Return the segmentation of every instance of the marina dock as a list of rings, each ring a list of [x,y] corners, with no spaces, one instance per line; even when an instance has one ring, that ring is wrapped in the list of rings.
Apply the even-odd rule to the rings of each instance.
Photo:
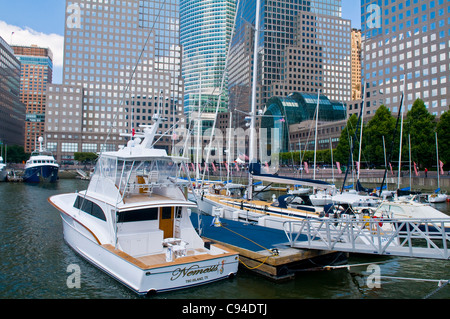
[[[284,231],[260,226],[254,224],[228,220],[221,220],[220,225],[215,224],[212,216],[206,215],[201,215],[191,212],[191,220],[195,228],[199,230],[200,235],[207,241],[214,242],[229,248],[239,253],[240,267],[272,280],[277,281],[289,280],[294,278],[296,272],[303,271],[323,270],[325,266],[345,264],[347,262],[348,254],[334,251],[299,249],[290,247],[287,236]]]

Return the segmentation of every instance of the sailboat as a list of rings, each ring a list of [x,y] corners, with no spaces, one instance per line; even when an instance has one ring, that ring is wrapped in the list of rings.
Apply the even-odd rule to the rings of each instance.
[[[178,178],[178,173],[185,162],[186,158],[168,156],[165,150],[154,148],[154,137],[162,120],[156,113],[153,126],[142,126],[145,133],[129,141],[127,145],[117,151],[101,153],[87,190],[73,193],[56,195],[49,198],[49,202],[59,210],[63,223],[64,239],[78,254],[138,294],[167,291],[200,285],[230,277],[237,273],[238,265],[238,253],[216,244],[205,243],[194,229],[190,219],[190,211],[196,204],[188,200],[184,191],[185,181]]]
[[[428,202],[433,203],[441,203],[446,201],[447,199],[447,194],[442,193],[440,187],[440,172],[441,164],[439,160],[438,143],[437,133],[435,131],[436,148],[437,168],[437,179],[438,187],[433,194],[428,195],[427,200],[428,198]]]
[[[347,177],[348,171],[347,169],[341,192],[333,195],[332,198],[333,203],[340,204],[344,204],[349,205],[354,208],[363,208],[376,207],[380,203],[380,199],[378,197],[367,195],[370,191],[366,188],[361,185],[360,181],[361,163],[362,145],[363,127],[364,123],[363,119],[364,117],[365,97],[367,93],[363,92],[363,99],[360,111],[358,122],[361,124],[357,126],[357,129],[360,129],[359,144],[359,149],[357,167],[356,189],[352,189],[344,191],[346,189],[345,182]],[[351,140],[350,153],[349,158],[349,162],[353,162],[354,140],[356,140],[357,135],[358,131],[356,129],[355,134],[355,138]],[[363,82],[363,88],[365,88],[365,84]]]

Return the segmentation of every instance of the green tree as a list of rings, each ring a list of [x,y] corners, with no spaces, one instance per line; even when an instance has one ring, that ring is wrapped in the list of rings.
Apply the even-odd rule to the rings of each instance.
[[[355,139],[354,135],[357,127],[358,121],[358,117],[354,114],[348,119],[346,127],[342,131],[340,137],[339,142],[333,154],[334,156],[334,160],[339,162],[344,165],[347,165],[348,160],[350,155],[351,145],[350,141]],[[354,158],[358,158],[355,157],[358,151],[359,145],[358,141],[354,141],[354,149],[356,153],[354,153]],[[357,138],[359,139],[359,135]]]
[[[408,134],[410,134],[411,140],[411,148],[412,160],[419,164],[421,168],[427,167],[429,170],[436,162],[436,154],[434,144],[435,146],[435,133],[436,125],[435,116],[429,113],[425,106],[424,102],[420,99],[418,99],[414,102],[410,111],[408,111],[406,118],[406,122],[404,126],[404,138],[403,136],[404,145],[403,150],[406,152],[402,154],[402,158],[407,158],[408,151]]]
[[[84,164],[95,161],[97,159],[98,155],[94,153],[90,152],[75,152],[74,155],[74,159]]]
[[[14,145],[10,145],[6,146],[6,150],[5,152],[5,147],[3,144],[3,154],[4,160],[9,163],[21,163],[27,161],[31,155],[24,152],[24,147],[22,146]],[[5,157],[5,153],[6,155],[6,160]]]
[[[369,159],[371,163],[384,166],[383,136],[385,141],[386,152],[389,152],[389,149],[392,142],[392,135],[395,129],[396,119],[392,115],[389,109],[382,104],[377,110],[373,118],[368,123],[363,132],[363,154]]]
[[[450,109],[442,114],[437,124],[436,131],[438,136],[439,154],[440,160],[445,164],[450,164]]]

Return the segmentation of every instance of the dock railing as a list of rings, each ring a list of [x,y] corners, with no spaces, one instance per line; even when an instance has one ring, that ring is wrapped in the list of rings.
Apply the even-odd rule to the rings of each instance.
[[[450,246],[450,232],[448,232],[449,219],[377,219],[373,218],[367,219],[345,218],[332,219],[334,218],[320,220],[306,218],[300,221],[287,221],[282,224],[291,246],[295,248],[340,251],[354,253],[399,256],[450,260],[448,247]]]

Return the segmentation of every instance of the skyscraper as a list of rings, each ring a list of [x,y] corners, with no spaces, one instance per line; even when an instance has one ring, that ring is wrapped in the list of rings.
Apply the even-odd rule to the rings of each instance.
[[[24,141],[25,106],[20,101],[20,70],[21,66],[20,62],[14,54],[14,52],[2,37],[0,37],[0,120],[0,142],[9,145],[23,145]]]
[[[224,75],[229,44],[234,26],[236,0],[205,1],[201,0],[180,0],[180,41],[183,47],[183,75],[185,82],[185,113],[187,114],[191,111],[197,110],[199,101],[199,91],[202,90],[201,94],[202,102],[206,112],[215,112],[219,95],[221,101],[220,105],[221,111],[226,111],[228,103],[227,77],[222,84]]]
[[[264,1],[261,5],[261,11],[260,40],[258,44],[259,57],[258,62],[257,109],[262,109],[271,97],[280,96],[286,96],[294,92],[317,93],[319,89],[332,100],[343,102],[350,100],[351,94],[351,28],[349,20],[341,19],[341,0],[317,0],[313,1],[283,0],[281,1]],[[230,106],[245,112],[250,110],[251,71],[254,64],[252,56],[253,52],[253,45],[255,13],[255,2],[243,0],[237,12],[236,34],[233,40],[231,55],[229,79],[230,95]],[[243,126],[243,116],[237,120],[236,126]]]
[[[52,51],[48,48],[42,48],[35,45],[30,46],[11,46],[15,54],[21,63],[21,73],[20,96],[21,101],[26,107],[24,151],[27,153],[33,152],[38,146],[38,138],[44,136],[45,122],[45,105],[47,84],[52,82],[53,64],[52,60],[53,56]]]
[[[183,106],[183,80],[181,74],[181,48],[179,44],[179,5],[178,0],[161,1],[103,0],[66,1],[65,49],[64,54],[63,84],[50,86],[47,107],[46,130],[48,145],[56,153],[58,160],[69,161],[73,160],[75,152],[95,152],[114,149],[125,143],[121,133],[131,134],[132,129],[138,130],[139,125],[152,123],[152,116],[157,113],[168,119],[160,128],[160,134],[169,133],[161,138],[157,146],[169,150],[172,144],[171,129],[174,125],[179,128],[184,127]]]
[[[201,135],[209,128],[213,127],[217,107],[219,114],[219,124],[224,112],[228,112],[228,78],[226,69],[229,45],[234,27],[236,0],[180,0],[180,41],[183,48],[183,68],[182,72],[185,83],[184,112],[189,119],[192,130],[194,136]],[[199,155],[204,139],[199,137],[191,149],[199,148],[199,152],[195,151],[196,156]]]
[[[379,106],[384,104],[394,113],[398,112],[402,93],[404,93],[403,110],[407,111],[418,97],[423,100],[429,112],[437,116],[448,110],[450,100],[450,2],[442,0],[432,0],[420,1],[416,0],[396,1],[361,0],[362,21],[363,79],[367,86],[366,103],[367,110],[373,114]]]
[[[361,49],[361,30],[352,29],[351,38],[352,43],[351,52],[352,52],[351,59],[352,84],[352,100],[356,100],[361,99],[361,60],[362,56]]]

